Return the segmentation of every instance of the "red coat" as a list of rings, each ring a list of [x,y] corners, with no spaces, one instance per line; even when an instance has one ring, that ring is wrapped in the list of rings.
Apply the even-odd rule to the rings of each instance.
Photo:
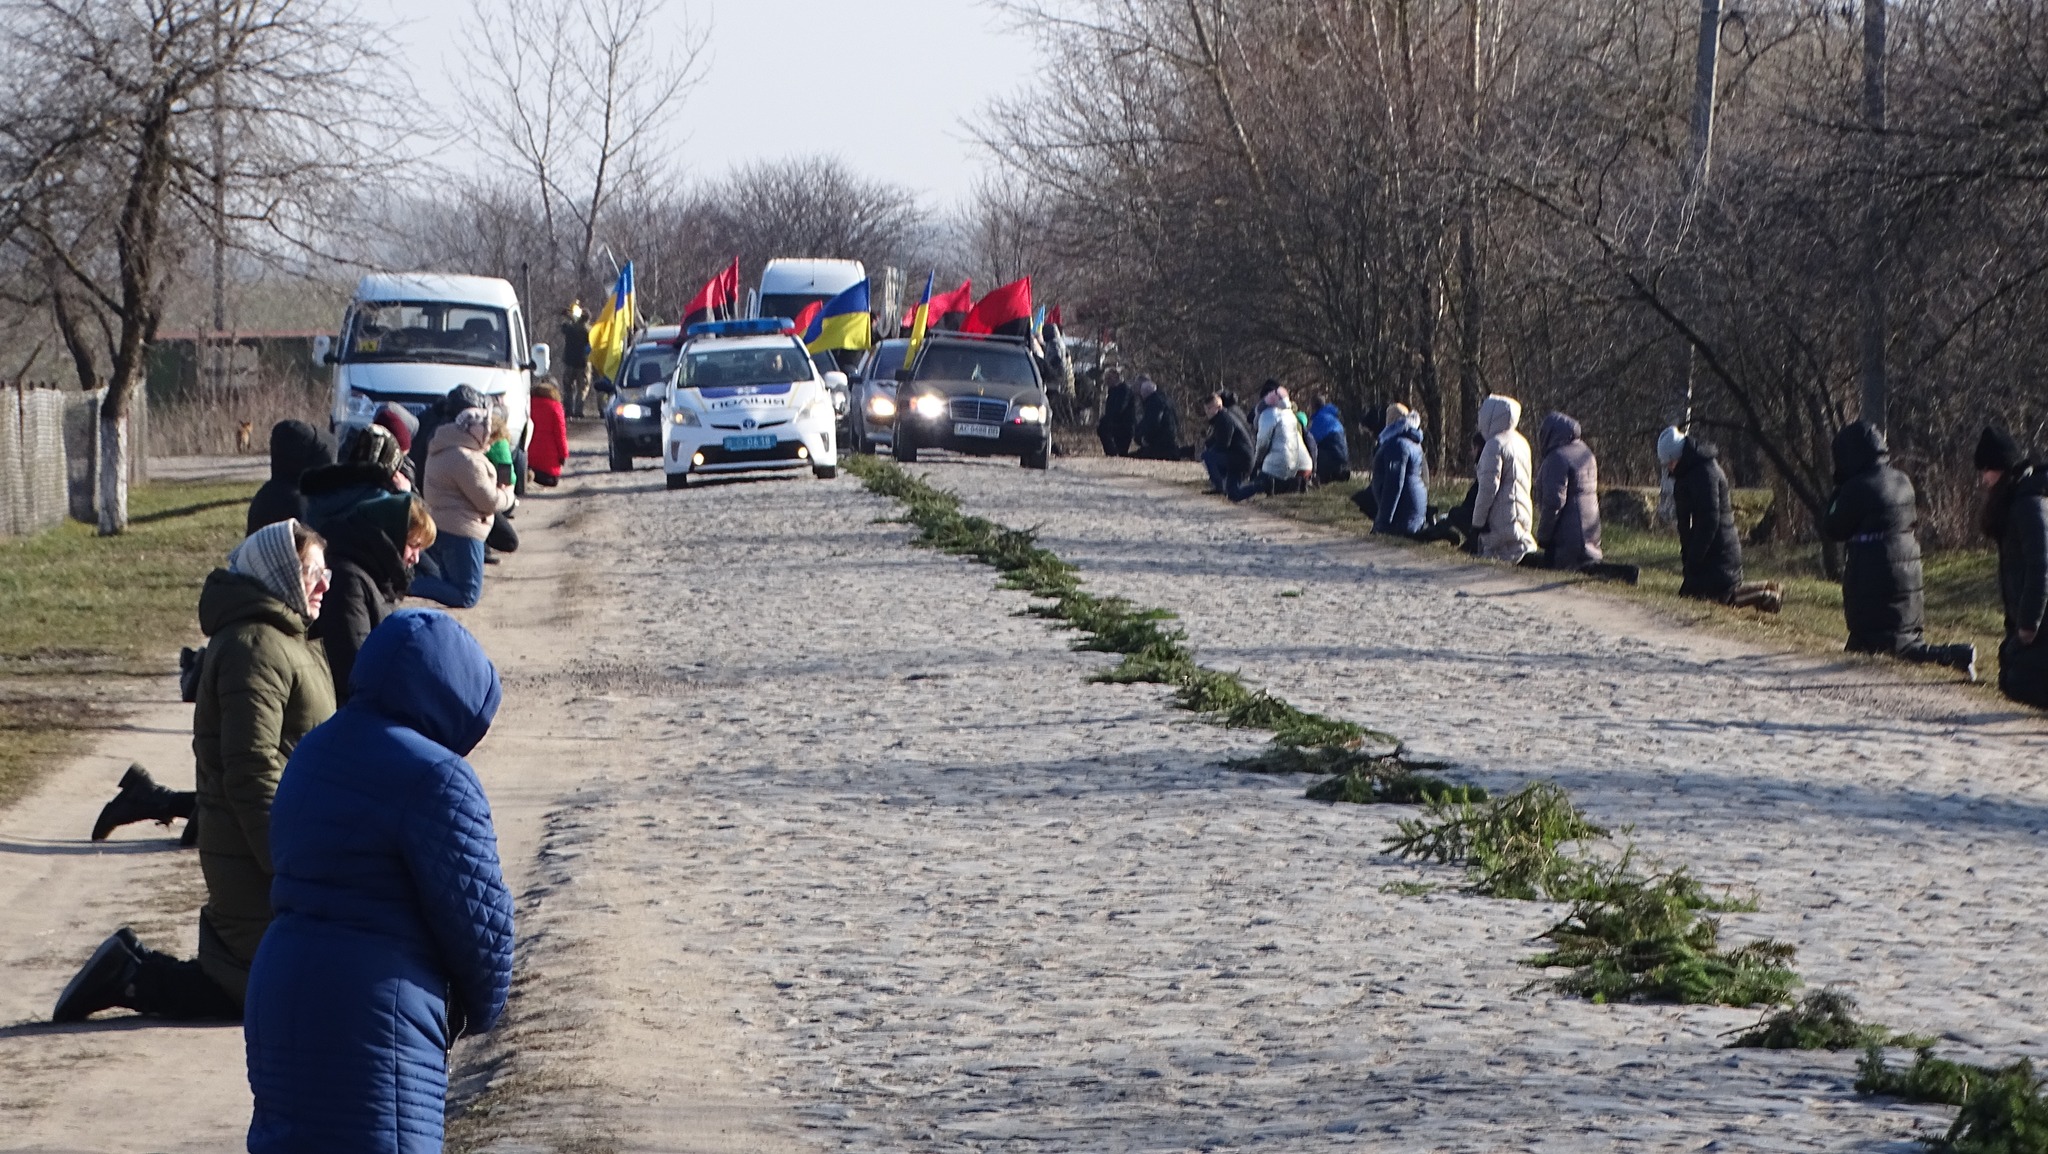
[[[569,456],[565,413],[560,401],[545,397],[534,397],[531,403],[531,419],[534,427],[533,436],[528,449],[528,462],[531,469],[551,475],[559,476]]]

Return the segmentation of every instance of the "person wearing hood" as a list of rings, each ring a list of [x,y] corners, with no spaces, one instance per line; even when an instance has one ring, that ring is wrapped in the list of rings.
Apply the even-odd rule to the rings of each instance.
[[[330,522],[372,497],[411,492],[410,464],[392,433],[380,426],[372,425],[353,430],[344,443],[340,462],[308,470],[301,478],[301,490],[306,502],[305,523],[326,536]]]
[[[373,631],[354,666],[349,704],[298,746],[271,811],[275,917],[250,974],[244,1031],[253,1113],[246,1145],[251,1154],[378,1151],[427,1154],[442,1149],[449,1049],[458,1036],[492,1029],[507,1001],[513,963],[514,903],[502,875],[489,804],[468,757],[487,733],[502,700],[498,674],[473,636],[444,612],[410,609],[393,614]]]
[[[1742,550],[1732,504],[1731,490],[1714,445],[1671,426],[1660,432],[1655,453],[1671,485],[1674,517],[1681,548],[1682,577],[1681,596],[1776,613],[1782,606],[1782,588],[1775,583],[1744,581]]]
[[[1252,469],[1254,445],[1251,433],[1228,393],[1219,392],[1211,395],[1206,403],[1209,432],[1201,457],[1209,476],[1211,494],[1227,494],[1231,489],[1246,484]]]
[[[264,526],[241,543],[205,581],[199,604],[200,626],[209,639],[201,669],[193,724],[200,863],[208,898],[200,913],[197,960],[181,960],[144,946],[126,926],[104,941],[60,995],[51,1020],[78,1022],[101,1010],[118,1007],[178,1020],[233,1020],[241,1017],[249,969],[272,916],[270,809],[287,761],[301,740],[334,712],[334,691],[326,663],[307,635],[321,611],[329,580],[323,538],[294,520]]]
[[[1832,444],[1836,488],[1823,519],[1822,530],[1829,539],[1846,543],[1842,592],[1849,652],[1888,654],[1916,663],[1938,664],[1953,668],[1974,681],[1975,651],[1971,645],[1930,646],[1924,639],[1924,599],[1921,554],[1917,536],[1916,496],[1910,479],[1889,464],[1889,450],[1882,431],[1860,420],[1839,431]]]
[[[411,580],[410,593],[459,609],[474,606],[481,597],[485,562],[485,544],[498,514],[513,506],[512,489],[497,484],[496,472],[485,455],[491,434],[490,416],[483,408],[465,410],[436,429],[424,479],[427,505],[437,529],[437,539],[427,554],[434,564],[431,572],[424,569]]]
[[[1423,531],[1428,521],[1427,467],[1423,449],[1424,441],[1419,415],[1398,402],[1388,406],[1375,452],[1371,488],[1375,504],[1374,533],[1413,538]]]
[[[465,384],[454,387],[441,399],[425,409],[419,416],[409,452],[413,467],[412,472],[415,490],[425,495],[427,488],[427,462],[433,446],[434,437],[440,426],[451,421],[462,412],[472,409],[490,409],[490,399],[473,387]]]
[[[1522,409],[1518,401],[1502,395],[1488,395],[1479,407],[1478,431],[1487,438],[1477,466],[1472,523],[1477,532],[1481,556],[1515,565],[1536,548],[1533,530],[1531,448],[1517,428]]]
[[[1307,445],[1304,427],[1286,389],[1274,380],[1268,380],[1257,422],[1253,456],[1257,474],[1245,484],[1230,491],[1228,495],[1233,502],[1239,502],[1259,493],[1285,493],[1302,491],[1306,479],[1313,476],[1314,458]]]
[[[1309,422],[1308,435],[1316,459],[1315,476],[1318,484],[1329,484],[1350,479],[1351,473],[1349,444],[1340,411],[1334,403],[1326,402],[1317,408]]]
[[[1155,460],[1182,460],[1185,455],[1179,440],[1178,416],[1169,399],[1148,376],[1141,376],[1137,383],[1137,393],[1140,400],[1140,415],[1135,429],[1136,457]]]
[[[1128,455],[1138,419],[1136,396],[1117,370],[1111,368],[1105,375],[1106,388],[1102,414],[1096,427],[1105,456],[1118,457]]]
[[[2048,710],[2048,641],[2041,636],[2048,623],[2048,470],[2027,461],[2009,434],[1996,427],[1986,427],[1975,451],[1974,464],[1986,494],[1982,524],[1985,533],[1997,543],[2005,633],[1999,652],[1999,689],[2009,699]]]
[[[311,635],[321,643],[332,678],[338,706],[348,701],[351,672],[361,648],[374,628],[393,613],[406,594],[421,553],[435,542],[438,532],[425,504],[409,494],[380,494],[368,498],[320,527],[327,541],[333,581]]]
[[[540,381],[533,385],[530,411],[533,430],[528,451],[528,466],[534,481],[547,489],[557,485],[570,454],[564,410],[558,390],[550,382]]]
[[[287,520],[304,520],[307,514],[306,503],[300,487],[302,475],[312,469],[333,464],[336,459],[336,447],[331,437],[303,421],[289,420],[277,423],[271,431],[269,447],[271,467],[270,476],[253,497],[247,512],[245,533],[252,534],[263,526]]]

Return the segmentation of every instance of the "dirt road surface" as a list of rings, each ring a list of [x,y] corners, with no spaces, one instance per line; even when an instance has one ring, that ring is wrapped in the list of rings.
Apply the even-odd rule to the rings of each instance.
[[[479,754],[519,903],[520,965],[506,1024],[458,1047],[452,1147],[489,1151],[1162,1150],[1902,1150],[1938,1113],[1856,1099],[1852,1055],[1728,1051],[1723,1035],[1756,1015],[1724,1009],[1596,1006],[1533,988],[1523,960],[1556,909],[1458,895],[1453,873],[1392,863],[1377,851],[1403,810],[1308,803],[1299,780],[1242,775],[1220,764],[1258,742],[1173,711],[1160,687],[1089,684],[1108,657],[1074,652],[983,566],[910,548],[892,507],[845,477],[710,485],[667,494],[657,473],[605,474],[589,466],[521,511],[526,549],[496,570],[484,605],[465,615],[505,674],[506,710]],[[2044,976],[2041,849],[2048,728],[1982,694],[1906,682],[1880,666],[1779,654],[1671,627],[1633,605],[1407,549],[1333,537],[1187,493],[1183,467],[1092,461],[1032,474],[1011,464],[942,462],[924,470],[979,512],[1041,533],[1096,589],[1178,611],[1201,657],[1307,706],[1390,729],[1489,787],[1553,777],[1656,855],[1758,896],[1762,912],[1728,917],[1727,935],[1792,941],[1808,981],[1849,986],[1874,1018],[1986,1058],[2034,1054]],[[235,1029],[146,1027],[118,1018],[63,1030],[34,1024],[90,945],[122,921],[189,951],[197,871],[154,830],[130,827],[99,851],[79,841],[127,758],[182,769],[185,713],[170,690],[0,821],[0,1019],[22,1023],[0,1031],[0,1150],[233,1150],[248,1114]],[[1424,897],[1391,891],[1403,882],[1441,883]]]

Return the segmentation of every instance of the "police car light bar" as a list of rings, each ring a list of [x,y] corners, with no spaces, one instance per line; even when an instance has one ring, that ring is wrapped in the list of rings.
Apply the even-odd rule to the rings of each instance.
[[[688,326],[685,335],[690,338],[709,337],[767,336],[795,333],[794,319],[782,317],[764,317],[747,319],[696,323]]]

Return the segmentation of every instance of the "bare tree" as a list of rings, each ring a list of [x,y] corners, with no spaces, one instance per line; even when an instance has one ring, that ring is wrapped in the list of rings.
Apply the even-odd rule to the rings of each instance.
[[[43,275],[43,297],[83,386],[106,386],[99,431],[99,531],[112,535],[126,527],[130,411],[163,310],[169,276],[194,241],[229,227],[228,244],[264,253],[313,251],[328,233],[337,199],[377,170],[375,89],[357,80],[370,62],[367,31],[321,0],[5,0],[0,6],[0,71],[9,77],[0,141],[11,166],[12,246]],[[225,121],[227,148],[214,148],[215,118]]]
[[[665,176],[670,144],[661,137],[703,75],[703,53],[710,31],[672,13],[668,0],[594,0],[586,4],[557,4],[539,0],[473,0],[474,26],[481,30],[485,50],[478,71],[463,84],[478,139],[491,151],[505,150],[521,164],[537,205],[551,266],[566,266],[580,292],[590,290],[596,278],[592,263],[600,242],[600,231],[623,192]]]

